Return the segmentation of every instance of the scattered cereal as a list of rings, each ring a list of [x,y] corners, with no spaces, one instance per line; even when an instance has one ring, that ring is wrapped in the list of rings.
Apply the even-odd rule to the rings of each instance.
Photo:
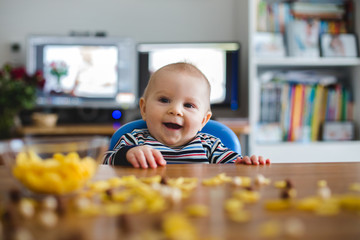
[[[232,182],[232,178],[227,176],[226,175],[225,173],[221,173],[212,178],[202,180],[203,185],[208,186],[214,186],[229,182]]]
[[[209,212],[209,211],[208,207],[202,204],[192,204],[194,205],[189,205],[186,207],[186,211],[189,216],[198,217],[203,217],[208,216]]]
[[[225,201],[224,206],[225,210],[229,213],[239,211],[243,209],[244,204],[241,200],[234,198],[230,198]]]
[[[320,180],[317,182],[317,186],[320,188],[327,187],[327,181],[325,180]]]
[[[246,203],[254,203],[258,201],[260,197],[260,196],[259,192],[255,191],[243,190],[233,191],[233,197],[241,200]]]
[[[35,212],[35,203],[32,199],[26,198],[22,198],[19,204],[19,211],[22,216],[26,218],[32,218],[34,216]]]
[[[238,211],[233,212],[229,213],[228,214],[229,218],[233,221],[236,222],[248,222],[251,218],[251,216],[249,212],[244,210],[240,210]]]
[[[54,211],[47,210],[43,210],[38,214],[39,220],[41,224],[42,225],[49,228],[54,227],[58,222],[58,217]]]
[[[267,210],[276,211],[288,210],[289,209],[292,207],[292,202],[288,200],[278,199],[274,199],[276,200],[267,200],[265,203],[265,207]]]
[[[317,192],[319,197],[323,199],[329,199],[331,196],[331,192],[330,188],[329,188],[326,186],[322,187],[320,187]]]
[[[261,237],[268,238],[277,238],[280,236],[282,229],[281,223],[275,220],[270,220],[261,224],[260,227],[259,232]]]
[[[258,174],[255,179],[255,184],[259,185],[257,186],[269,185],[270,183],[270,179],[266,178],[261,174]]]
[[[162,226],[164,232],[167,239],[185,239],[187,240],[198,239],[198,234],[195,227],[191,224],[188,218],[184,215],[180,213],[170,213],[166,215],[165,215]]]
[[[53,157],[49,159],[42,159],[33,152],[22,152],[17,155],[16,160],[16,164],[12,170],[13,175],[29,189],[35,192],[53,194],[65,194],[80,189],[94,174],[97,166],[95,160],[89,157],[80,158],[78,154],[74,152],[64,155],[58,153],[53,155]]]
[[[53,196],[49,196],[51,195],[47,196],[42,200],[42,206],[46,209],[50,210],[54,210],[56,209],[58,204],[57,199]]]
[[[287,183],[286,185],[286,181],[282,180],[283,181],[276,181],[274,184],[275,187],[277,188],[281,188],[281,189],[286,187]]]
[[[360,192],[360,183],[353,183],[349,186],[349,190],[352,191],[356,192]]]

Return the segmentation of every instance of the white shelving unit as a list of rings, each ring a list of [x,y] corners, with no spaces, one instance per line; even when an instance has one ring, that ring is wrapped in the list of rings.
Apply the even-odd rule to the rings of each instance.
[[[298,58],[294,57],[278,58],[256,58],[254,46],[254,38],[256,31],[256,5],[257,1],[248,0],[249,12],[249,92],[249,119],[251,130],[249,137],[249,152],[252,154],[262,155],[271,158],[272,162],[279,162],[283,163],[298,162],[356,162],[360,161],[360,133],[359,129],[360,123],[360,58]],[[271,69],[314,68],[332,69],[335,68],[340,71],[344,70],[350,72],[351,78],[351,85],[353,89],[354,99],[354,107],[355,135],[356,139],[354,141],[324,142],[319,141],[306,143],[289,142],[271,143],[258,143],[256,139],[260,108],[260,84],[258,80],[258,73],[265,69]],[[356,32],[360,34],[360,10],[360,0],[355,0],[356,19]]]

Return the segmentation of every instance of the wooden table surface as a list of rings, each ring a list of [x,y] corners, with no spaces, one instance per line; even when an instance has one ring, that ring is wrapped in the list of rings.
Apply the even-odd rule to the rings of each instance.
[[[260,237],[260,228],[264,223],[276,221],[283,226],[290,219],[296,218],[304,224],[305,230],[297,239],[360,239],[360,212],[342,210],[336,216],[319,216],[312,212],[306,212],[295,209],[274,212],[265,209],[264,204],[268,199],[279,199],[279,189],[274,187],[274,182],[286,179],[291,180],[297,192],[296,199],[316,195],[318,180],[326,180],[333,194],[343,194],[349,192],[348,188],[351,183],[360,182],[360,163],[310,163],[292,164],[273,164],[265,166],[254,166],[238,165],[176,164],[169,165],[155,169],[137,169],[121,167],[100,166],[94,180],[104,180],[116,176],[134,175],[138,177],[147,177],[159,175],[171,178],[184,177],[195,177],[199,180],[198,185],[189,198],[183,201],[175,209],[181,211],[183,207],[191,203],[200,203],[209,206],[209,216],[201,218],[191,218],[191,222],[198,230],[202,239],[271,239]],[[223,205],[224,201],[230,197],[235,188],[230,183],[217,186],[202,186],[201,181],[215,176],[223,172],[228,176],[247,176],[253,179],[260,173],[271,180],[271,185],[255,188],[260,194],[260,200],[254,204],[245,204],[245,209],[250,212],[251,218],[247,223],[232,222],[225,213]],[[84,239],[121,239],[122,235],[118,232],[117,217],[101,216],[91,217],[67,216],[60,221],[53,229],[33,229],[36,239],[59,239],[59,234],[70,230],[79,229],[86,232]],[[132,225],[133,232],[131,236],[124,239],[147,239],[142,235],[135,235],[155,227],[156,220],[162,215],[142,214],[128,216],[128,223]],[[5,168],[1,165],[0,170],[1,183],[0,190],[2,203],[6,202],[7,192],[14,184]],[[293,239],[281,233],[273,239]],[[67,239],[77,239],[69,237]]]

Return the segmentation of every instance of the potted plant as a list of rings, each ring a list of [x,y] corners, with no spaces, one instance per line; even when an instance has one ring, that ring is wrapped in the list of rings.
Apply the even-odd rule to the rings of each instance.
[[[0,71],[0,139],[5,139],[10,138],[13,136],[15,124],[15,120],[19,113],[23,110],[27,109],[31,109],[35,106],[36,100],[36,89],[43,87],[45,82],[42,72],[38,71],[33,75],[28,75],[24,67],[15,67],[10,64],[5,64]]]

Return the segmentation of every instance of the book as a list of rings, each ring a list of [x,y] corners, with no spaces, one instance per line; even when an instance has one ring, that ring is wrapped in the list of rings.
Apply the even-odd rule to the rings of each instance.
[[[345,13],[345,9],[342,1],[341,4],[337,3],[321,2],[323,3],[307,2],[294,2],[291,6],[291,10],[294,17],[299,18],[311,18],[332,19],[342,19]]]
[[[323,99],[323,94],[324,86],[320,85],[317,85],[316,87],[315,94],[314,105],[312,110],[311,129],[311,140],[313,141],[317,141],[319,138],[319,134],[321,119],[321,107]]]

